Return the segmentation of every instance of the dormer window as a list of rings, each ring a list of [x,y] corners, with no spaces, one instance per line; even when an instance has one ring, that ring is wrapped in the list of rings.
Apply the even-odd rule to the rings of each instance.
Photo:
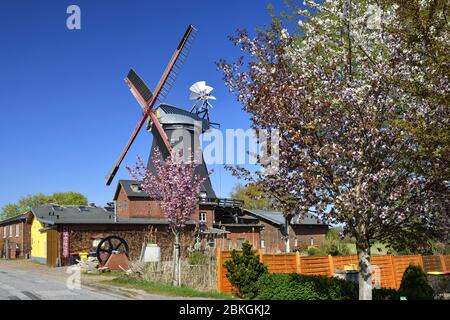
[[[206,212],[200,212],[199,215],[199,221],[202,222],[207,222],[207,219]]]
[[[134,192],[142,192],[142,189],[140,185],[136,184],[131,184],[133,185],[130,185],[131,190]]]

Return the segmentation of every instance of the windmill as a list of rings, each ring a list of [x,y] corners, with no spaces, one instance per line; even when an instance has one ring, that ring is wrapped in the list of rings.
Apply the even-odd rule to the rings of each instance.
[[[138,102],[143,111],[143,115],[136,126],[123,151],[106,178],[106,185],[110,185],[122,162],[140,130],[147,119],[149,120],[147,130],[151,131],[153,138],[152,146],[147,166],[152,172],[156,172],[153,166],[154,151],[156,147],[159,149],[161,155],[164,159],[172,153],[173,147],[180,143],[176,136],[178,129],[183,129],[189,133],[188,140],[197,142],[199,134],[204,132],[209,129],[209,121],[205,119],[201,119],[198,115],[163,103],[164,100],[172,86],[180,69],[186,58],[191,46],[197,30],[190,24],[183,36],[156,87],[153,94],[139,75],[132,68],[129,72],[125,79],[125,81],[129,87],[131,92]],[[202,163],[196,166],[195,171],[200,177],[205,179],[202,185],[201,191],[207,194],[208,197],[215,198],[215,194],[210,181],[206,165],[202,157]],[[201,126],[201,131],[197,130],[199,122]],[[191,145],[200,145],[192,143]]]
[[[195,100],[195,105],[191,108],[191,112],[195,111],[198,116],[203,118],[209,120],[209,109],[213,107],[208,100],[216,100],[216,97],[212,96],[211,94],[213,87],[206,85],[206,81],[200,81],[193,84],[190,88],[191,93],[189,99],[191,100]]]

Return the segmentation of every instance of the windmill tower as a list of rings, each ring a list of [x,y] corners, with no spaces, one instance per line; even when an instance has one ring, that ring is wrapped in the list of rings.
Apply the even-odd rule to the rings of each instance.
[[[210,128],[208,113],[200,103],[198,107],[199,112],[192,112],[163,103],[164,99],[173,85],[177,75],[187,56],[196,32],[193,26],[189,25],[153,93],[138,74],[132,68],[124,80],[143,110],[143,114],[120,156],[106,178],[106,184],[110,185],[123,160],[143,125],[147,121],[147,130],[153,134],[153,141],[147,166],[151,171],[155,172],[153,161],[155,148],[159,149],[161,155],[164,159],[172,153],[174,149],[179,149],[182,143],[183,152],[201,152],[201,146],[199,146],[199,135]],[[204,180],[201,187],[201,195],[205,198],[216,198],[215,194],[210,181],[206,165],[202,156],[201,161],[194,170]],[[213,89],[208,86],[209,94]]]
[[[210,124],[208,120],[201,118],[196,114],[180,108],[165,103],[158,106],[155,112],[158,121],[162,126],[173,151],[180,150],[188,154],[195,152],[198,161],[199,161],[195,169],[195,173],[202,178],[206,178],[201,187],[201,196],[208,198],[217,198],[211,184],[208,173],[207,167],[203,159],[199,135],[209,130]],[[169,155],[157,132],[157,127],[153,125],[149,128],[154,137],[152,147],[147,164],[148,169],[155,173],[155,169],[153,165],[153,160],[156,155],[154,153],[155,148],[158,148],[161,156],[165,158]]]

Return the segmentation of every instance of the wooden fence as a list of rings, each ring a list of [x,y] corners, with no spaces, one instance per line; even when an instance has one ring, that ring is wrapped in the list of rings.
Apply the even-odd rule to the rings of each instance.
[[[357,268],[358,264],[356,255],[348,256],[301,256],[298,252],[294,254],[264,254],[259,251],[260,261],[267,265],[269,272],[276,273],[296,273],[308,275],[321,275],[331,277],[337,269],[344,269],[344,265],[353,265]],[[373,270],[378,273],[377,277],[373,277],[374,282],[378,276],[382,288],[399,288],[403,274],[408,265],[413,264],[421,266],[426,272],[435,271],[448,271],[450,268],[450,256],[391,256],[372,256],[372,262]],[[217,249],[218,274],[218,290],[222,292],[232,292],[233,288],[226,276],[227,271],[223,264],[223,262],[231,258],[231,251],[225,251]]]

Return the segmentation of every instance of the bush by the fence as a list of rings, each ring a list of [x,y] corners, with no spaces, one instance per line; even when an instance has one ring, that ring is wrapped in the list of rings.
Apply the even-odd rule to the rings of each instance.
[[[399,291],[402,296],[406,296],[407,300],[432,300],[434,297],[434,292],[432,287],[428,281],[425,273],[420,266],[410,265],[406,269],[403,275]]]
[[[390,288],[382,288],[378,289],[373,289],[372,294],[372,299],[375,300],[400,300],[400,295],[398,291],[398,290]]]
[[[314,275],[288,274],[280,274],[268,273],[261,276],[257,283],[258,292],[257,299],[266,300],[358,300],[358,284],[340,279]],[[394,289],[373,289],[373,300],[399,300],[400,296],[399,292]]]
[[[225,261],[224,266],[228,271],[226,275],[229,281],[237,291],[238,296],[244,298],[251,299],[255,297],[257,293],[257,287],[256,285],[257,281],[262,274],[267,273],[267,267],[259,261],[259,257],[253,249],[252,251],[252,245],[245,241],[242,246],[242,252],[232,251],[230,260]]]
[[[339,279],[322,276],[316,276],[296,274],[264,274],[259,279],[257,283],[258,293],[257,298],[271,300],[358,300],[358,285],[354,283]]]
[[[204,253],[200,251],[193,251],[189,256],[188,260],[189,264],[194,265],[203,265],[207,263],[208,261],[208,256]]]

